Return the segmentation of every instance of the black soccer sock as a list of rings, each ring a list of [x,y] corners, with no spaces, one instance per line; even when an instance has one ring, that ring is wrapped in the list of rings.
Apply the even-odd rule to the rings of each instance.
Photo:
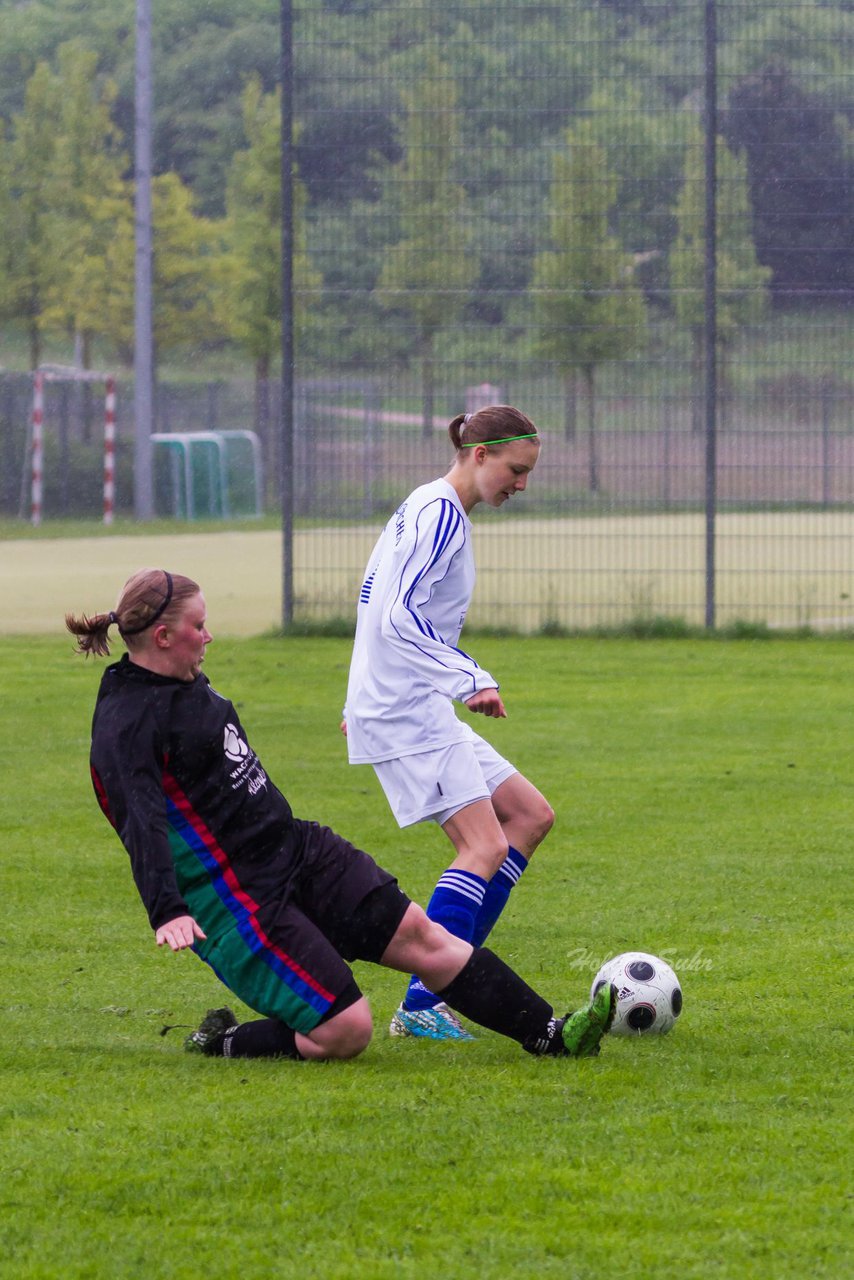
[[[527,1051],[537,1055],[566,1053],[560,1034],[560,1022],[555,1018],[553,1008],[496,955],[487,948],[477,948],[455,979],[437,995],[457,1012],[479,1024],[515,1040]]]
[[[278,1019],[260,1019],[238,1025],[212,1040],[203,1051],[210,1056],[222,1056],[230,1058],[251,1058],[284,1057],[303,1060],[296,1046],[295,1032]]]

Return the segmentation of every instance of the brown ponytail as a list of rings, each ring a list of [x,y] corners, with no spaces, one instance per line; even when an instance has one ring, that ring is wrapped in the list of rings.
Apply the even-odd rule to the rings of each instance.
[[[105,614],[97,614],[90,616],[83,614],[78,618],[71,614],[65,614],[65,627],[77,637],[77,651],[87,656],[108,656],[110,652],[108,640],[109,627],[118,620],[116,614],[112,612]]]

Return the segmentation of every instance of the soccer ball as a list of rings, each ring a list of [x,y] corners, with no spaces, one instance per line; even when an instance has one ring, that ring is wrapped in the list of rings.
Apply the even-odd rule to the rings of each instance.
[[[591,989],[591,999],[605,982],[613,983],[617,987],[618,1001],[611,1032],[618,1035],[632,1035],[667,1032],[672,1028],[682,1009],[682,993],[679,981],[673,969],[657,956],[641,952],[627,952],[613,958],[601,967],[593,981]]]

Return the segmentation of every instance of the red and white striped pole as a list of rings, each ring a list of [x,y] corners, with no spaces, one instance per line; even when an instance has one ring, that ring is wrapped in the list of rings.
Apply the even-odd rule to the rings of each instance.
[[[108,376],[106,383],[104,436],[104,469],[103,492],[103,521],[105,525],[112,525],[114,516],[115,486],[115,409],[116,403],[114,378]]]
[[[40,525],[42,517],[43,473],[43,415],[44,393],[44,375],[37,371],[34,375],[34,386],[32,418],[31,467],[31,523],[35,526]]]

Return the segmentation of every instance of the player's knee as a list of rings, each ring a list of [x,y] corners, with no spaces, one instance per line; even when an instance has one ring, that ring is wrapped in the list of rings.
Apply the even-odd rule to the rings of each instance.
[[[485,839],[476,846],[471,846],[455,860],[454,866],[470,871],[489,881],[502,865],[507,857],[509,849],[509,842],[499,836],[489,840]]]
[[[337,1040],[337,1051],[336,1056],[344,1058],[355,1057],[366,1049],[372,1039],[373,1025],[369,1007],[365,1001],[353,1006],[342,1015],[345,1021]]]
[[[555,813],[552,806],[541,796],[533,818],[537,843],[541,842],[549,833],[554,825]]]
[[[527,842],[531,853],[542,842],[552,829],[555,819],[555,812],[542,795],[538,795],[526,805],[524,816],[524,822],[527,829]]]
[[[410,902],[402,919],[395,935],[395,942],[408,946],[423,946],[433,934],[436,927],[434,922],[430,920],[421,906],[414,902]]]
[[[366,1000],[362,999],[317,1028],[310,1038],[323,1050],[323,1056],[328,1058],[343,1059],[353,1058],[361,1054],[371,1041],[373,1029],[371,1013]]]
[[[467,960],[471,950],[470,944],[452,934],[441,924],[430,919],[420,907],[414,925],[416,930],[413,949],[416,954],[416,962],[413,966],[414,971],[418,971],[419,961],[422,968],[428,965],[431,969],[438,965],[443,968],[448,965],[461,966]]]
[[[447,950],[452,944],[452,937],[442,925],[430,919],[422,907],[415,903],[411,903],[400,925],[396,939],[404,944],[414,957],[430,958]]]
[[[382,958],[382,963],[403,972],[414,973],[433,991],[441,990],[459,972],[471,954],[471,945],[449,933],[442,925],[429,919],[423,909],[415,903],[410,903],[394,937]]]

